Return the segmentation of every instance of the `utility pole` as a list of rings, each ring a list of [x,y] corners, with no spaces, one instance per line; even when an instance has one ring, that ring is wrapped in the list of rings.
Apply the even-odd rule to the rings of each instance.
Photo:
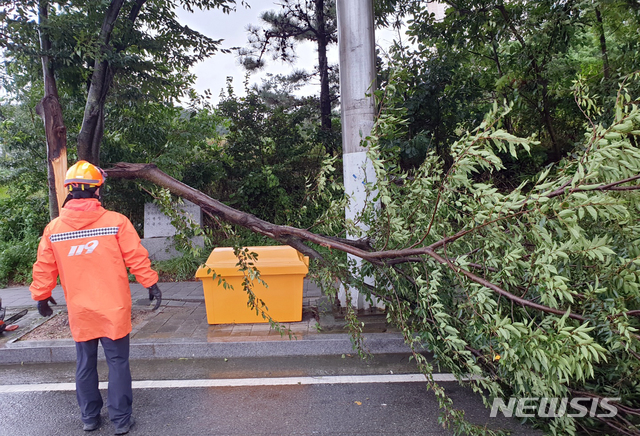
[[[350,200],[345,212],[347,220],[354,220],[368,202],[373,201],[374,193],[367,194],[364,183],[376,184],[376,177],[372,165],[366,154],[366,149],[361,143],[371,132],[375,117],[375,102],[373,96],[376,75],[375,62],[375,41],[373,11],[373,0],[337,0],[338,37],[339,53],[343,159],[343,170],[345,193]],[[344,308],[347,303],[347,292],[350,293],[352,306],[357,309],[366,309],[371,306],[355,288],[346,289],[342,288],[339,293],[339,301]],[[354,261],[359,266],[363,260],[349,255],[349,262]],[[382,304],[375,302],[376,307]],[[346,235],[351,238],[356,235]]]

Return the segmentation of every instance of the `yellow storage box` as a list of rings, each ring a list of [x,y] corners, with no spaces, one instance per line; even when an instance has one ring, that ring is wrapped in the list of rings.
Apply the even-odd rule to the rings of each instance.
[[[257,261],[253,262],[260,273],[260,278],[266,283],[267,287],[258,281],[253,281],[253,293],[265,303],[268,309],[267,313],[277,322],[297,322],[302,320],[303,279],[308,272],[309,259],[290,246],[262,246],[260,247],[246,247],[249,251],[257,254]],[[239,259],[235,255],[232,247],[218,247],[213,250],[204,266],[200,267],[196,273],[196,279],[202,280],[208,324],[221,324],[262,323],[269,322],[259,313],[248,307],[248,296],[242,286],[244,276],[238,265]],[[224,282],[232,286],[233,290],[223,286]],[[219,277],[225,280],[219,284]]]

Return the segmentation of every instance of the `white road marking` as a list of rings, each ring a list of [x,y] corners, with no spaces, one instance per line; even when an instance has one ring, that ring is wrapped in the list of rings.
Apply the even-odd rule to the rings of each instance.
[[[387,375],[373,375],[298,377],[266,378],[208,379],[184,380],[153,380],[133,381],[133,389],[173,388],[235,387],[260,386],[320,385],[325,384],[350,384],[373,383],[392,383],[425,382],[427,378],[422,374],[391,374]],[[75,391],[75,383],[45,383],[41,384],[30,384],[0,385],[0,393],[42,392],[55,391]],[[434,382],[452,382],[456,381],[454,374],[433,374]],[[99,382],[99,389],[107,389],[108,382]]]

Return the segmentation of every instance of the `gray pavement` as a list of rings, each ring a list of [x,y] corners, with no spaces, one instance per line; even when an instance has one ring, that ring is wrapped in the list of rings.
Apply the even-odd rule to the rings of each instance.
[[[434,393],[426,391],[424,383],[397,383],[315,384],[307,385],[158,389],[134,388],[133,413],[137,421],[130,435],[215,436],[306,436],[313,435],[336,436],[369,436],[373,435],[402,436],[451,436],[455,433],[438,423],[440,413]],[[0,395],[0,434],[27,436],[57,435],[64,436],[88,434],[82,431],[74,391],[69,390],[7,393]],[[466,388],[447,383],[447,391],[457,408],[464,409],[466,418],[472,423],[492,429],[510,430],[513,436],[541,436],[542,432],[520,425],[517,420],[502,417],[490,418],[480,399],[469,394]],[[103,426],[90,434],[98,436],[114,434],[104,407],[102,414]]]
[[[341,324],[328,316],[317,316],[319,302],[322,297],[320,289],[309,280],[305,280],[303,288],[303,321],[283,324],[284,334],[273,329],[268,323],[208,325],[202,282],[197,281],[189,282],[167,282],[159,284],[163,294],[163,303],[158,311],[151,311],[147,289],[136,283],[130,284],[134,315],[134,326],[131,336],[131,359],[216,358],[328,355],[354,354],[350,335],[335,326]],[[68,327],[62,327],[67,333],[66,337],[60,339],[60,334],[54,339],[33,338],[31,332],[42,331],[44,323],[54,323],[56,317],[64,317],[66,313],[65,297],[61,287],[57,285],[52,294],[58,305],[53,307],[55,316],[46,319],[39,315],[27,287],[16,287],[0,289],[0,296],[8,317],[24,308],[29,308],[29,313],[16,323],[20,326],[15,332],[5,332],[0,335],[0,364],[67,362],[75,361],[75,345],[68,332]],[[364,313],[365,327],[365,345],[372,354],[405,353],[409,351],[400,333],[391,329],[378,317],[368,317]]]

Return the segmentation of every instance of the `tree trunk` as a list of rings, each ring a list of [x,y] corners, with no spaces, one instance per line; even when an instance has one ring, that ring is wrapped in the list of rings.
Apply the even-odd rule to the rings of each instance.
[[[201,207],[204,212],[218,217],[225,221],[245,227],[254,232],[266,236],[293,247],[304,254],[316,259],[321,259],[321,255],[316,251],[304,245],[301,240],[293,237],[287,230],[294,233],[301,232],[313,235],[309,232],[291,227],[275,225],[260,219],[251,214],[234,209],[169,176],[160,170],[153,164],[118,163],[113,168],[105,169],[109,178],[140,179],[147,180],[159,186],[167,189],[173,194],[190,201]],[[325,241],[319,241],[320,245]]]
[[[603,75],[605,83],[608,84],[610,77],[610,70],[608,58],[608,53],[605,34],[603,21],[601,13],[599,8],[595,6],[595,11],[597,22],[597,28],[599,35],[599,39],[602,57],[603,67]]]
[[[94,164],[99,165],[100,147],[104,132],[104,107],[108,91],[111,85],[113,74],[108,60],[95,59],[94,69],[88,93],[82,125],[78,138],[78,155],[79,159],[88,161]],[[99,42],[101,46],[101,53],[103,57],[107,57],[109,53],[109,41],[118,16],[125,0],[112,0],[104,18],[99,37]]]
[[[542,87],[542,99],[543,107],[542,111],[544,122],[552,144],[554,157],[554,161],[559,161],[562,156],[562,152],[554,127],[551,105],[549,101],[547,82],[537,70],[536,71],[539,82],[538,82]]]
[[[50,218],[53,219],[59,215],[59,210],[66,196],[63,184],[67,169],[66,134],[66,128],[64,124],[61,106],[59,102],[57,87],[53,68],[49,56],[51,45],[50,39],[43,28],[48,18],[48,9],[49,5],[47,0],[41,0],[39,4],[39,28],[40,44],[42,53],[41,58],[43,70],[45,94],[43,98],[36,107],[36,112],[43,120],[45,131],[47,150],[49,205]]]
[[[603,100],[606,100],[609,96],[611,92],[613,83],[611,81],[610,67],[609,62],[607,45],[603,19],[600,9],[597,5],[595,11],[597,23],[596,29],[599,34],[599,38],[603,68],[603,73],[602,88],[601,92]],[[628,135],[631,141],[631,143],[635,145],[635,140],[632,135]]]
[[[324,9],[324,0],[315,0],[315,17],[317,25],[318,65],[320,77],[320,82],[321,88],[320,93],[321,129],[330,131],[332,126],[331,119],[331,106],[329,80],[329,69],[327,57],[327,51],[328,39],[326,33],[326,27]]]

